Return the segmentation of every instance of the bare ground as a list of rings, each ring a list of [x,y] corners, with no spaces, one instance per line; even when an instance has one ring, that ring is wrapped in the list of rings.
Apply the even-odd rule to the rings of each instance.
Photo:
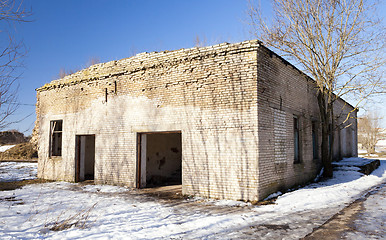
[[[20,188],[26,185],[33,184],[43,183],[52,182],[52,181],[40,179],[34,179],[32,180],[27,180],[8,182],[0,182],[0,191],[5,191],[14,190],[18,188]]]

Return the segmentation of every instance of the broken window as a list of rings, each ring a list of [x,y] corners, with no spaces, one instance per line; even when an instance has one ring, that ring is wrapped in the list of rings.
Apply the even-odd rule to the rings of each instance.
[[[300,147],[299,130],[299,120],[297,116],[295,116],[293,117],[294,129],[294,163],[300,163]]]
[[[62,132],[63,120],[56,120],[50,122],[50,156],[62,156]]]

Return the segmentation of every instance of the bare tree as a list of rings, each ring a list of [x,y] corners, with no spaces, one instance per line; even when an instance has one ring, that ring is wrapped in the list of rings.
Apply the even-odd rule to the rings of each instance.
[[[367,154],[371,154],[375,153],[375,147],[377,143],[380,138],[380,133],[381,127],[380,129],[379,123],[380,117],[375,113],[369,113],[364,116],[358,119],[358,142],[362,144],[362,147],[366,148]]]
[[[93,65],[97,64],[101,62],[99,57],[95,57],[96,56],[89,58],[89,59],[86,64],[85,67],[86,68],[87,68]]]
[[[70,75],[80,70],[81,69],[76,68],[74,69],[66,70],[65,68],[61,68],[59,71],[58,77],[61,78],[66,77],[64,76]]]
[[[62,68],[59,71],[58,77],[61,78],[65,77],[65,76],[73,74],[81,70],[80,68],[76,68],[67,70],[68,69]],[[90,57],[88,61],[86,63],[83,68],[87,68],[93,65],[100,63],[100,58],[98,57]]]
[[[354,106],[358,108],[358,104],[371,95],[385,93],[385,85],[383,77],[384,71],[385,29],[381,22],[376,16],[376,2],[371,0],[271,0],[273,8],[270,21],[263,17],[260,6],[251,1],[249,15],[253,33],[268,46],[272,47],[291,60],[307,74],[313,78],[318,92],[318,101],[322,131],[322,148],[321,152],[325,178],[333,175],[332,166],[332,151],[329,145],[329,135],[333,136],[333,128],[329,128],[330,123],[334,126],[334,118],[333,106],[335,101],[344,95],[348,95],[359,101]]]
[[[136,47],[133,45],[132,45],[129,50],[128,57],[130,57],[134,56],[138,53]]]
[[[26,18],[30,16],[30,12],[25,10],[22,6],[23,1],[11,0],[0,1],[0,40],[1,44],[0,53],[0,130],[11,124],[8,119],[16,110],[18,108],[17,97],[17,90],[16,81],[20,75],[17,70],[22,67],[22,63],[21,59],[25,56],[26,50],[22,42],[16,40],[12,33],[12,28],[15,23],[26,22]]]

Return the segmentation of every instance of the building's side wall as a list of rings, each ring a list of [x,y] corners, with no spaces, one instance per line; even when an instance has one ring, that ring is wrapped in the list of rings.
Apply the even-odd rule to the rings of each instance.
[[[333,160],[338,161],[343,158],[348,157],[358,157],[357,121],[357,111],[354,110],[352,106],[349,105],[341,99],[337,99],[334,104],[334,115],[335,123],[333,145]]]
[[[90,68],[87,73],[92,76],[111,71],[119,69],[120,74],[112,74],[102,80],[98,77],[92,81],[79,80],[76,84],[61,84],[41,88],[38,93],[38,103],[40,138],[38,175],[42,178],[75,181],[75,134],[95,134],[95,179],[97,183],[106,183],[135,187],[137,178],[137,132],[180,131],[182,139],[182,173],[183,193],[215,198],[258,200],[257,129],[256,54],[257,42],[228,45],[224,44],[211,47],[153,54],[141,54],[131,59],[99,65],[95,71]],[[49,122],[58,119],[63,119],[63,157],[49,158]],[[135,70],[127,70],[124,66],[136,66]]]
[[[258,52],[258,97],[259,165],[259,198],[262,199],[274,192],[287,189],[294,186],[305,183],[313,179],[321,169],[321,130],[316,92],[314,82],[308,79],[295,68],[278,57],[265,48]],[[294,163],[294,155],[295,151],[294,142],[294,117],[298,118],[299,126],[299,141],[300,145],[299,149],[300,163]],[[335,106],[335,113],[339,109],[343,109],[341,116],[336,123],[342,123],[343,119],[353,108],[348,105],[343,106],[344,101],[337,100]],[[339,138],[335,137],[334,156],[342,156],[342,149],[339,145]],[[347,147],[345,152],[356,153],[356,145],[355,143]],[[354,124],[350,129],[350,133],[356,133],[356,127],[355,118],[348,120]],[[317,145],[317,153],[318,157],[314,158],[314,153],[313,144]],[[314,124],[314,128],[315,140],[313,141],[312,125]],[[356,140],[355,135],[349,138]]]

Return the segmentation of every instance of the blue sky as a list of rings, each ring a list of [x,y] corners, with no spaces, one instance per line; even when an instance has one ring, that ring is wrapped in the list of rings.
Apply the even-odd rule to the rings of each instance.
[[[22,104],[33,104],[30,106],[22,105],[15,117],[19,119],[35,111],[34,106],[36,99],[35,89],[57,78],[61,67],[67,70],[82,69],[90,58],[97,57],[103,62],[125,58],[130,56],[134,53],[170,50],[194,47],[196,36],[202,39],[206,39],[207,44],[215,44],[225,42],[236,42],[251,39],[246,21],[247,0],[198,0],[192,1],[170,0],[161,1],[155,0],[140,1],[136,0],[68,0],[64,1],[24,0],[25,6],[32,9],[33,15],[29,18],[33,21],[16,26],[17,35],[23,38],[25,44],[29,50],[25,62],[26,67],[20,80],[20,91],[19,98]],[[35,116],[34,114],[20,122],[9,127],[29,134],[32,130]]]
[[[196,37],[206,40],[207,45],[225,42],[238,42],[254,38],[249,32],[246,13],[248,4],[248,0],[162,0],[111,0],[72,0],[60,1],[38,0],[24,0],[25,7],[32,9],[33,15],[29,18],[33,21],[16,26],[16,35],[23,40],[28,49],[28,54],[25,60],[25,68],[19,82],[20,86],[19,99],[22,104],[14,119],[20,119],[31,114],[33,114],[19,123],[9,127],[30,134],[34,125],[36,94],[35,89],[57,78],[61,68],[68,70],[82,69],[91,58],[99,58],[101,62],[105,62],[129,57],[134,53],[169,50],[194,47]],[[269,11],[269,1],[263,0],[262,5],[265,12]]]

